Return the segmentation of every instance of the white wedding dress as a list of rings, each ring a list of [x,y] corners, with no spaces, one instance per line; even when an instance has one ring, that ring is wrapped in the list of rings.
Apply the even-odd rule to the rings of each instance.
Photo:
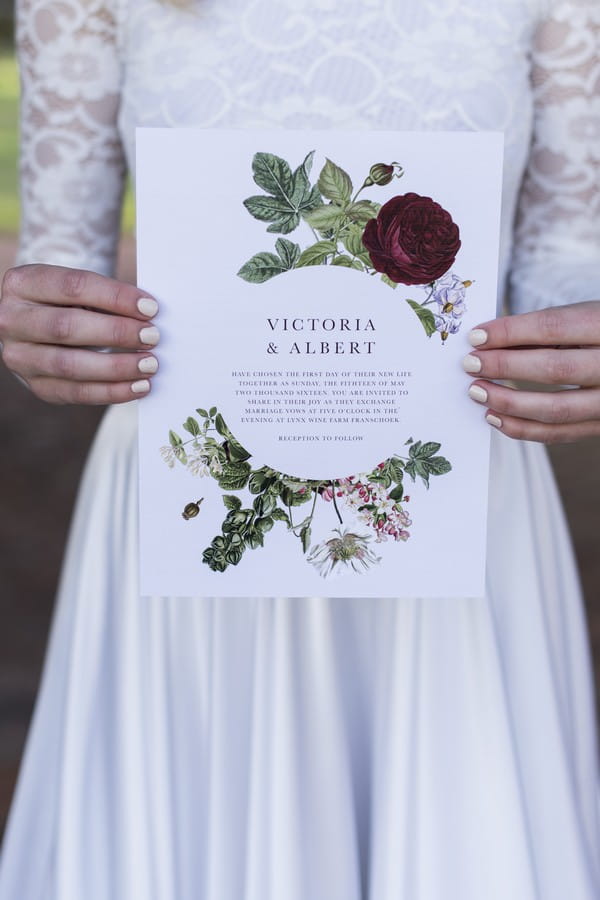
[[[489,563],[486,600],[384,600],[141,598],[137,593],[135,404],[109,409],[97,436],[77,505],[42,685],[6,837],[0,880],[0,900],[597,900],[600,895],[600,817],[594,713],[588,648],[577,578],[561,510],[543,448],[494,435],[489,528]],[[153,0],[21,0],[18,14],[24,86],[22,259],[112,271],[125,153],[132,163],[134,125],[504,130],[506,138],[501,284],[510,272],[510,298],[514,311],[600,296],[600,111],[598,106],[600,10],[597,0],[262,0],[192,0],[186,9]]]

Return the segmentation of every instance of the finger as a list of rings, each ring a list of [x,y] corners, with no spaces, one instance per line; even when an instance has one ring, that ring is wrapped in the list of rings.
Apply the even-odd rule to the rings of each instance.
[[[486,415],[487,422],[509,437],[527,441],[533,441],[547,444],[562,443],[570,443],[586,438],[600,435],[600,420],[571,424],[546,424],[534,421],[503,415],[491,408]]]
[[[47,402],[63,404],[106,405],[124,403],[147,395],[151,387],[149,379],[142,379],[132,382],[109,383],[93,382],[77,382],[54,378],[34,378],[28,381],[31,390],[41,399]]]
[[[158,310],[158,305],[154,299],[136,286],[110,278],[85,270],[36,264],[10,269],[4,276],[2,294],[7,297],[11,296],[37,303],[46,303],[61,306],[83,306],[143,320],[154,317]]]
[[[11,324],[10,334],[13,341],[18,340],[36,344],[49,344],[63,346],[95,346],[130,349],[145,349],[158,343],[159,333],[156,326],[143,323],[138,320],[119,315],[108,315],[78,308],[68,308],[33,304],[22,309]]]
[[[600,348],[569,349],[565,350],[547,349],[534,349],[502,350],[477,351],[469,354],[463,360],[464,369],[470,374],[480,375],[486,378],[522,380],[543,384],[560,385],[594,386],[600,383]]]
[[[476,402],[487,405],[499,414],[551,424],[563,424],[580,423],[593,420],[600,420],[600,388],[588,388],[550,392],[542,392],[518,390],[488,382],[476,381],[469,387],[469,394]]]
[[[116,382],[131,381],[154,374],[158,369],[158,359],[147,353],[102,353],[97,351],[46,345],[10,342],[4,349],[3,359],[8,368],[27,378],[49,377],[72,381],[85,381]]]
[[[588,302],[550,308],[518,315],[502,317],[479,325],[469,333],[469,339],[472,345],[486,349],[521,346],[592,345],[600,344],[600,301]]]

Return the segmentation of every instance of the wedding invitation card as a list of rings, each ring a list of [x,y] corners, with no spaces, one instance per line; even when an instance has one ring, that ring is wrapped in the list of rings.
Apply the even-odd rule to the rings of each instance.
[[[503,145],[497,133],[272,132],[140,128],[137,136],[138,274],[140,286],[159,300],[160,366],[150,395],[139,404],[141,594],[188,596],[482,597],[484,585],[490,430],[483,411],[467,397],[469,382],[460,362],[470,348],[466,336],[470,327],[495,316]]]

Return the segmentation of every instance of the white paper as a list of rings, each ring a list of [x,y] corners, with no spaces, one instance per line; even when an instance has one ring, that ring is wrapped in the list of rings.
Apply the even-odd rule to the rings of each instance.
[[[139,284],[159,300],[160,368],[150,396],[140,403],[140,570],[143,595],[438,597],[483,597],[488,483],[489,430],[482,408],[471,402],[461,360],[470,349],[466,336],[469,328],[495,315],[503,136],[494,133],[234,132],[187,129],[139,129],[137,153],[138,257]],[[368,184],[355,199],[380,204],[408,195],[431,199],[450,215],[460,233],[460,248],[448,271],[429,284],[389,286],[374,269],[372,255],[350,242],[347,217],[368,215],[351,204],[374,163],[396,164],[389,184]],[[255,216],[274,200],[260,175],[253,181],[254,154],[274,154],[296,170],[313,150],[310,185],[315,185],[328,158],[353,180],[350,202],[344,200],[347,182],[323,190],[342,193],[332,207],[327,196],[309,195],[303,175],[296,176],[296,205],[303,188],[307,208],[319,202],[338,223],[331,230],[311,228],[302,215],[298,226],[285,234],[266,231],[270,223]],[[272,266],[279,247],[282,267],[319,240],[334,243],[324,264],[294,267],[258,284],[237,274]],[[408,300],[424,304],[440,330],[454,323],[456,334],[427,333]],[[290,508],[286,502],[300,491],[310,500]],[[215,409],[219,412],[207,421],[198,411]],[[259,472],[240,489],[246,471]],[[290,178],[276,169],[268,177]],[[344,233],[354,257],[338,237]],[[429,489],[418,474],[429,473]],[[241,268],[259,253],[258,263]],[[381,242],[390,236],[382,224]]]

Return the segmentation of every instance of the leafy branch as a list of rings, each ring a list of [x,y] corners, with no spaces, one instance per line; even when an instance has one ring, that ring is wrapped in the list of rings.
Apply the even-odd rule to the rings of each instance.
[[[400,502],[405,500],[404,483],[405,473],[414,481],[419,477],[428,489],[430,476],[445,474],[451,470],[450,462],[437,454],[441,444],[406,441],[409,446],[408,456],[395,454],[369,472],[364,483],[353,477],[323,480],[301,479],[282,473],[268,466],[253,468],[250,462],[251,455],[234,436],[215,406],[208,410],[200,408],[183,423],[183,429],[191,436],[185,439],[173,430],[169,430],[169,445],[161,449],[162,456],[171,467],[178,462],[188,467],[192,473],[212,476],[224,492],[222,499],[227,511],[220,530],[203,553],[202,559],[212,570],[222,572],[231,565],[238,565],[246,551],[264,546],[265,537],[277,522],[282,522],[290,533],[299,539],[304,554],[308,553],[311,540],[311,531],[319,497],[330,499],[339,523],[344,523],[336,497],[361,488],[381,486],[396,513],[401,512]],[[380,521],[388,515],[378,512],[375,504],[367,502],[357,508],[372,513],[373,521]],[[310,504],[310,511],[298,522],[294,522],[294,509]],[[249,496],[245,503],[238,493],[245,490]]]

